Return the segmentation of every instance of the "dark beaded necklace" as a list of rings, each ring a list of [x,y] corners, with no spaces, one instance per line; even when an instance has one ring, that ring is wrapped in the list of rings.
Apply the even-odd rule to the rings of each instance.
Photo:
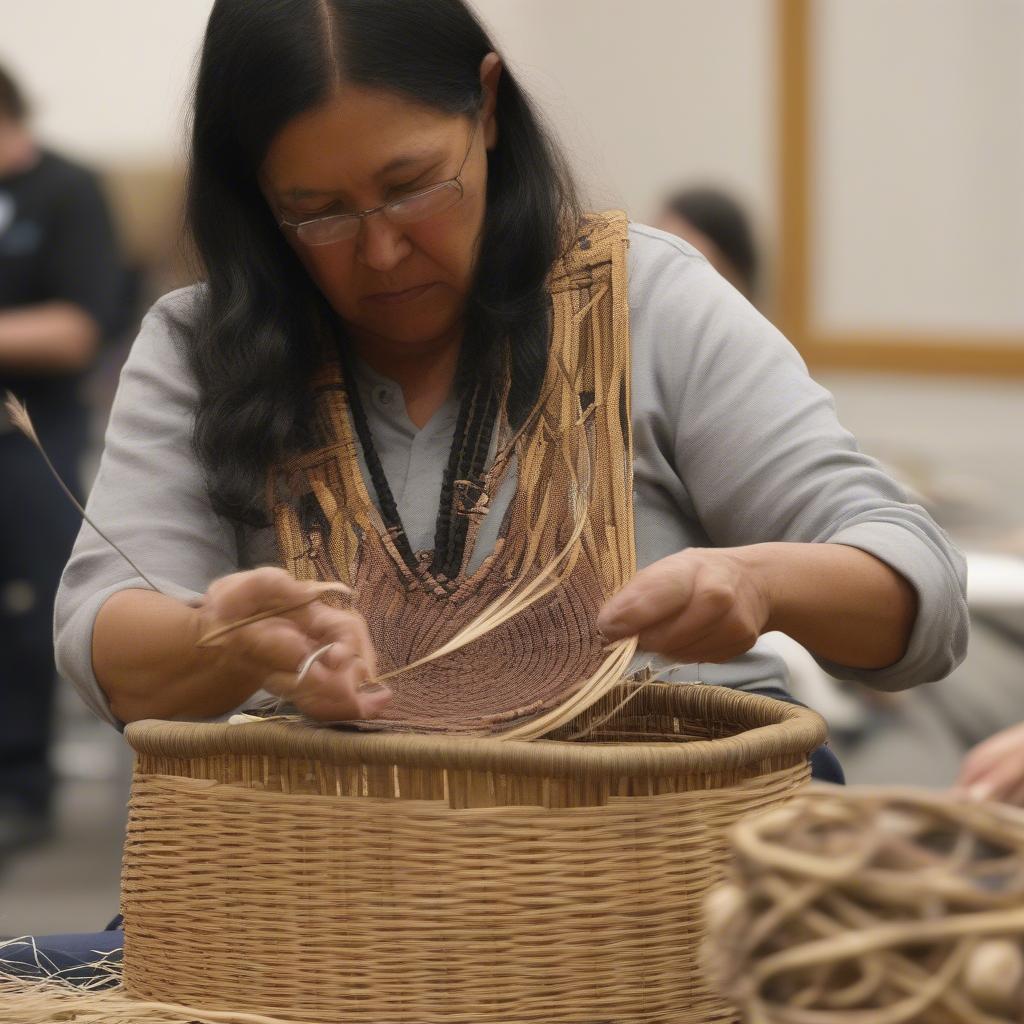
[[[442,483],[435,532],[434,548],[429,571],[439,583],[450,583],[458,576],[463,560],[469,525],[468,512],[483,491],[485,462],[500,403],[498,393],[493,383],[477,382],[462,395],[448,461]],[[345,389],[353,421],[385,526],[404,564],[417,575],[422,574],[422,566],[410,544],[373,440],[364,405],[356,382],[352,359],[344,345],[338,345]]]

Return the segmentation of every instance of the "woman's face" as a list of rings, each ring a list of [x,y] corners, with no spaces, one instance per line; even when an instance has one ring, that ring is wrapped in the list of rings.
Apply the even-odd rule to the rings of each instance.
[[[276,218],[298,223],[319,216],[361,212],[457,176],[462,165],[463,198],[446,210],[416,224],[395,224],[379,213],[363,219],[354,238],[322,245],[306,245],[289,226],[281,228],[311,276],[359,344],[411,355],[458,339],[463,307],[472,283],[477,247],[484,219],[487,176],[486,151],[497,141],[492,102],[485,83],[485,104],[481,118],[449,115],[381,90],[346,85],[328,102],[293,119],[273,139],[260,172],[261,188]]]

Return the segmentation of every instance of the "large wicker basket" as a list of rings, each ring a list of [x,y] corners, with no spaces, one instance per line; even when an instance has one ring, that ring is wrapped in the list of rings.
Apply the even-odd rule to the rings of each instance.
[[[124,864],[125,992],[131,996],[215,1009],[243,1010],[298,1021],[367,1024],[555,1024],[559,1022],[715,1022],[736,1020],[736,1013],[706,986],[697,966],[704,894],[723,874],[729,827],[741,816],[787,799],[807,782],[809,752],[824,740],[825,728],[818,716],[797,706],[709,685],[649,685],[616,710],[626,693],[614,693],[590,716],[587,735],[530,742],[332,731],[287,722],[221,726],[142,721],[129,727],[126,735],[138,754]]]

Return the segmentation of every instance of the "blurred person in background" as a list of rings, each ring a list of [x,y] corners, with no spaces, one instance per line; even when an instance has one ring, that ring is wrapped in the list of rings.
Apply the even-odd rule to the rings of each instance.
[[[669,195],[654,221],[654,226],[687,241],[702,253],[719,273],[751,301],[755,301],[759,277],[759,259],[750,218],[740,203],[721,189],[706,186],[685,188]]]
[[[994,799],[1024,805],[1024,724],[1005,727],[1024,715],[1024,697],[1020,685],[1019,644],[989,623],[975,621],[973,627],[984,635],[984,646],[976,657],[933,686],[899,693],[884,693],[829,677],[800,645],[782,633],[771,633],[762,639],[786,660],[793,695],[825,716],[830,726],[833,747],[854,782],[873,784],[892,782],[945,786],[953,784],[980,799]],[[652,221],[657,227],[690,243],[707,258],[717,271],[751,301],[765,298],[759,291],[762,262],[750,216],[738,199],[716,186],[702,185],[678,189],[667,196]],[[934,473],[899,455],[885,459],[886,468],[909,489],[911,500],[924,506],[942,523],[948,510],[940,480],[932,479]],[[964,686],[971,687],[972,701],[963,701]]]
[[[0,67],[0,390],[10,390],[26,402],[39,436],[54,465],[72,489],[79,492],[79,464],[88,440],[88,412],[79,392],[82,381],[102,342],[119,324],[124,285],[111,218],[93,173],[40,146],[33,134],[23,93],[10,74]],[[60,497],[39,455],[16,434],[0,409],[0,469],[5,497],[0,507],[0,856],[44,838],[49,830],[53,786],[49,758],[55,678],[52,642],[52,610],[57,584],[80,524],[76,512]]]

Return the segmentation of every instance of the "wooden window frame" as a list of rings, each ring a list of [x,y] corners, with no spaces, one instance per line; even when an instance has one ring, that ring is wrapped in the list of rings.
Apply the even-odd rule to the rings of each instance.
[[[778,181],[778,252],[776,320],[812,367],[949,374],[1024,375],[1024,333],[982,331],[941,334],[911,330],[826,331],[814,324],[811,303],[811,258],[813,175],[813,140],[811,136],[813,70],[811,0],[777,0],[777,83],[779,130]]]

